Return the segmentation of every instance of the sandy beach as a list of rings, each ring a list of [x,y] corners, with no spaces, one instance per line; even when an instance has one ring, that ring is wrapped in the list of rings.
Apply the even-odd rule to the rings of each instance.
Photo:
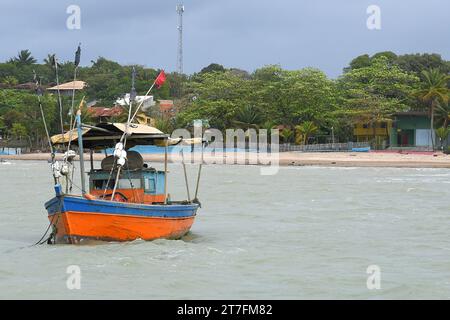
[[[450,156],[439,152],[433,153],[398,153],[370,152],[366,153],[346,152],[314,153],[286,152],[284,153],[279,153],[279,165],[284,166],[325,166],[348,167],[392,167],[415,168],[450,168]],[[0,155],[0,159],[9,160],[35,160],[46,161],[50,160],[50,154],[46,153],[29,153],[31,154],[11,155]],[[233,164],[231,163],[226,163],[226,159],[234,156],[231,154],[217,154],[213,157],[210,155],[205,155],[204,159],[206,163],[215,164]],[[143,154],[144,161],[151,162],[164,162],[164,154]],[[271,159],[260,155],[258,163],[254,162],[245,162],[248,164],[263,165],[269,163]],[[176,155],[169,155],[169,162],[181,162],[181,157]],[[94,161],[100,161],[104,158],[104,154],[94,154]],[[63,156],[58,154],[56,159],[60,160]],[[85,160],[90,159],[87,153]],[[275,155],[271,155],[273,161]],[[237,164],[243,164],[242,162]]]

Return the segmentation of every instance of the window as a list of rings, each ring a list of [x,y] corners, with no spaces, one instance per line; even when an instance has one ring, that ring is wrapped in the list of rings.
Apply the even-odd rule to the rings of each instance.
[[[94,180],[93,182],[93,186],[94,190],[104,190],[106,186],[108,180]],[[114,187],[114,179],[110,179],[108,188],[106,189],[113,189]]]
[[[154,178],[152,177],[153,178],[145,179],[145,191],[146,193],[150,193],[155,194],[156,192],[156,183]]]
[[[120,179],[117,188],[120,189],[133,189],[131,188],[137,189],[141,188],[141,180],[139,179],[131,179],[131,183],[130,184],[130,179]],[[94,180],[93,183],[93,189],[96,190],[104,190],[107,182],[108,180]],[[109,180],[109,184],[109,185],[107,189],[111,190],[114,188],[115,180],[114,178],[113,178]]]
[[[141,187],[141,180],[139,179],[120,179],[118,185],[118,189],[132,189],[132,188],[136,189],[140,189]]]

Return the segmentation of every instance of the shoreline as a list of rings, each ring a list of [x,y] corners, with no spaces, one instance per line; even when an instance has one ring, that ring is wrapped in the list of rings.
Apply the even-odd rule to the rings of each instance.
[[[389,153],[371,152],[367,153],[349,152],[304,153],[296,152],[287,152],[283,153],[279,153],[279,166],[311,166],[334,167],[370,167],[415,168],[450,168],[450,156],[439,152],[431,154],[397,153]],[[0,159],[18,161],[48,161],[52,158],[49,153],[29,153],[31,154],[11,155],[0,155]],[[205,162],[209,164],[228,165],[233,165],[234,163],[225,163],[227,155],[217,153],[214,157],[205,155]],[[164,154],[143,154],[144,161],[149,162],[164,162]],[[270,157],[261,156],[260,159],[264,163],[245,163],[250,165],[265,165],[270,164]],[[176,155],[169,155],[169,163],[181,162],[181,157]],[[104,158],[104,154],[94,154],[94,161],[100,161]],[[61,160],[63,154],[57,154],[56,159]],[[85,161],[89,159],[89,155],[85,154]],[[242,166],[244,163],[235,163]],[[189,159],[189,155],[186,155],[186,159]],[[190,161],[186,160],[187,164]]]

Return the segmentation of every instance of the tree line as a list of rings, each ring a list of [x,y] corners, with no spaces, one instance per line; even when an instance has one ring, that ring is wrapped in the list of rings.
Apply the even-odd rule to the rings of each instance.
[[[157,119],[157,125],[167,131],[175,128],[188,127],[197,119],[207,120],[210,126],[222,130],[229,128],[279,129],[283,142],[302,144],[328,139],[332,131],[337,141],[352,141],[354,123],[362,121],[373,124],[391,117],[398,112],[413,110],[427,111],[430,117],[430,128],[435,129],[437,134],[444,136],[448,133],[450,111],[449,104],[450,63],[437,54],[415,54],[397,55],[392,52],[381,52],[370,56],[366,54],[354,58],[337,79],[332,79],[319,69],[309,68],[298,70],[286,70],[277,65],[264,66],[251,73],[235,68],[227,68],[218,64],[211,64],[193,75],[168,74],[166,83],[159,89],[152,92],[156,99],[175,99],[178,112],[173,119]],[[29,50],[22,50],[18,55],[0,65],[0,125],[4,136],[27,139],[33,149],[45,148],[45,137],[35,94],[31,91],[16,90],[17,85],[32,81],[34,71],[38,74],[44,86],[55,85],[55,70],[51,54],[39,64]],[[78,68],[78,79],[88,82],[88,87],[75,97],[78,102],[85,96],[86,101],[97,101],[97,105],[108,107],[113,106],[115,100],[130,91],[132,68],[136,68],[136,91],[143,96],[160,71],[142,66],[123,66],[116,62],[100,57],[88,66]],[[58,133],[59,110],[57,97],[46,93],[42,99],[47,121],[53,134]],[[75,66],[73,62],[58,62],[60,83],[72,81]],[[65,97],[63,102],[65,121],[68,125],[70,98]]]

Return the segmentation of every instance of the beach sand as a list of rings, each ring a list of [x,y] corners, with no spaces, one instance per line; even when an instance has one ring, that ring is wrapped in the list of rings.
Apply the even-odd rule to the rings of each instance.
[[[439,152],[433,153],[414,153],[370,152],[365,153],[349,152],[309,153],[293,152],[287,152],[283,153],[279,153],[279,166],[313,166],[346,167],[387,167],[420,168],[450,168],[450,156]],[[0,159],[11,160],[37,160],[46,161],[50,160],[50,154],[46,153],[29,153],[31,154],[11,155],[1,155]],[[225,155],[217,153],[213,158],[211,155],[205,155],[204,159],[206,163],[213,164],[225,164],[227,157],[229,161],[233,156],[232,154]],[[143,154],[144,161],[151,162],[164,162],[164,154]],[[261,155],[258,163],[253,161],[249,164],[265,164],[269,163],[270,158]],[[180,162],[182,157],[175,155],[169,155],[169,162]],[[104,158],[104,154],[94,154],[94,161],[100,161]],[[63,157],[59,154],[56,159],[60,160]],[[86,154],[85,160],[89,160],[89,155]],[[271,158],[276,157],[272,153]],[[188,153],[185,158],[188,159]],[[237,164],[245,164],[241,162]]]

